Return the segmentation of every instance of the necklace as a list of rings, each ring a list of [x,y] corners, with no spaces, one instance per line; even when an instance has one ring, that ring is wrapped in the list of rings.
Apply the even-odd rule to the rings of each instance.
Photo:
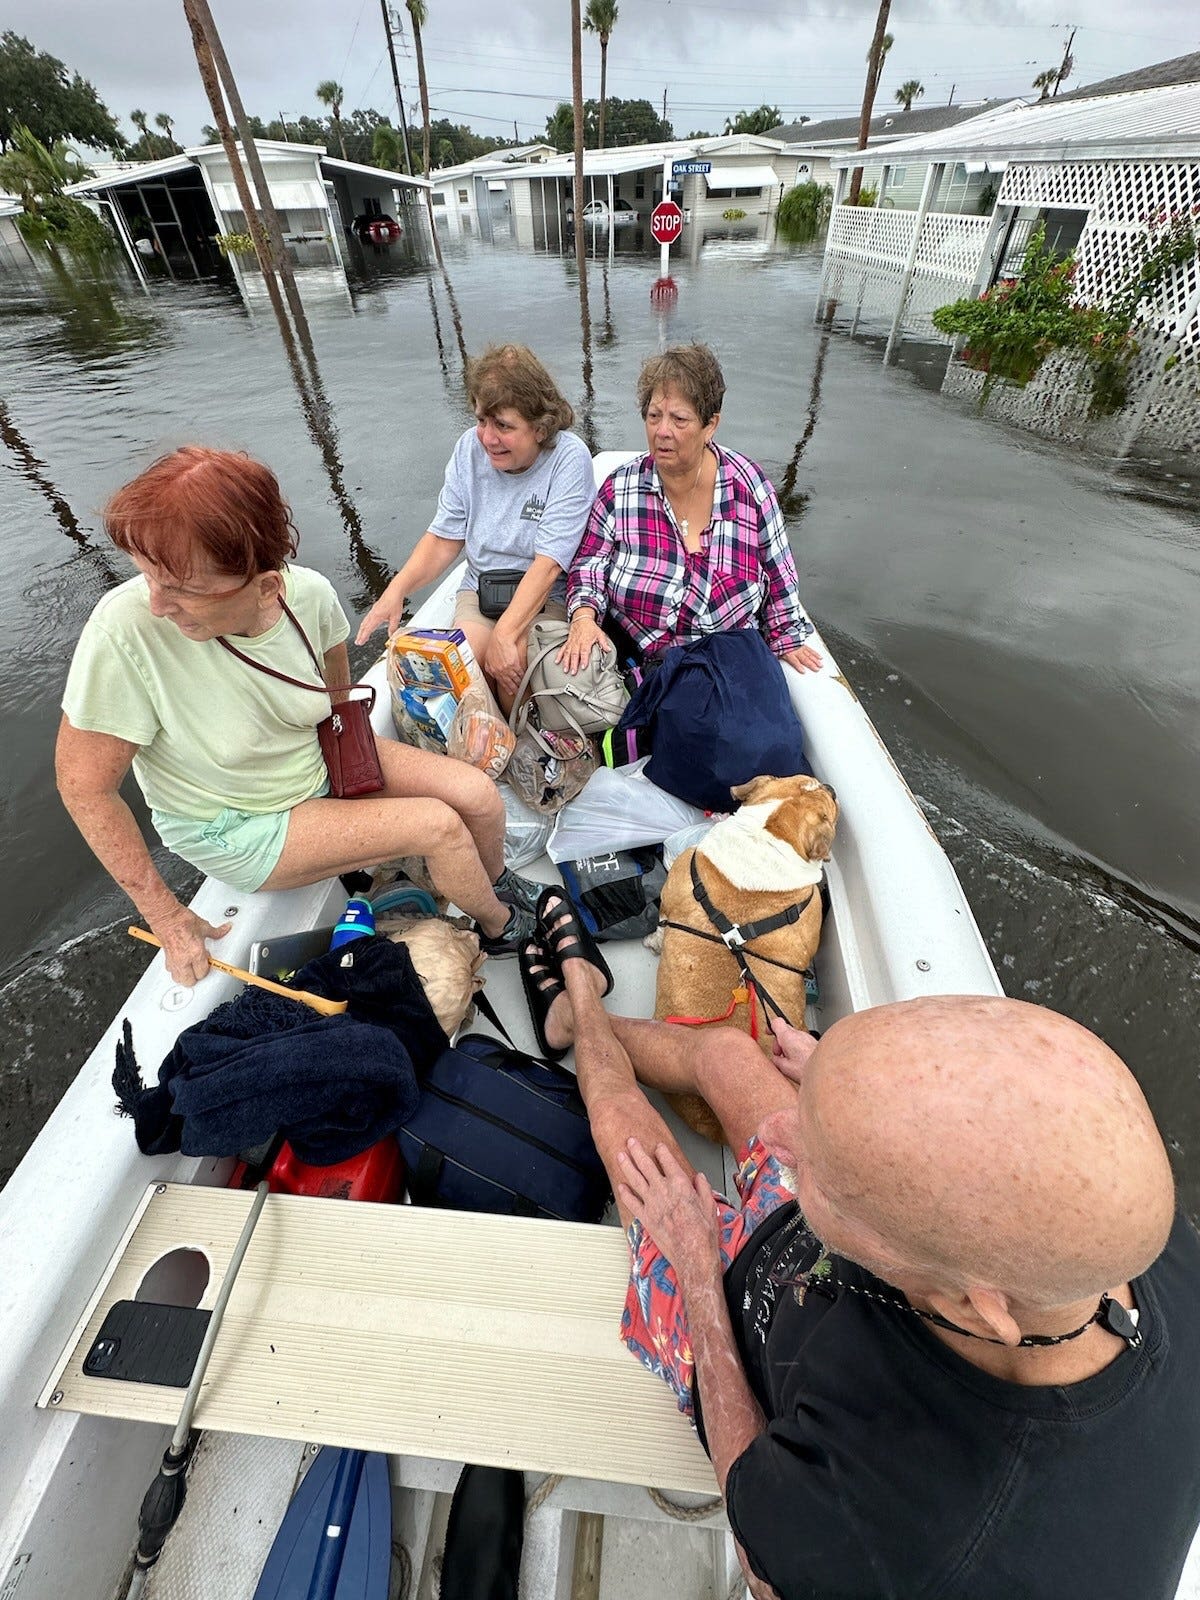
[[[903,1294],[889,1295],[870,1288],[845,1282],[832,1273],[827,1255],[811,1271],[792,1277],[771,1275],[771,1281],[779,1286],[785,1285],[805,1291],[810,1289],[827,1298],[837,1300],[836,1290],[843,1290],[912,1314],[939,1327],[962,1336],[996,1344],[1006,1342],[964,1329],[939,1314],[916,1307]],[[1079,1327],[1058,1335],[1023,1335],[1018,1342],[1019,1347],[1053,1347],[1076,1339],[1097,1323],[1132,1349],[1138,1349],[1143,1343],[1143,1336],[1138,1326],[1137,1315],[1106,1294],[1101,1297],[1095,1312]]]
[[[689,505],[697,487],[704,464],[704,454],[702,454],[695,478],[683,503]],[[686,545],[690,533],[689,520],[686,516],[679,519],[681,537]]]

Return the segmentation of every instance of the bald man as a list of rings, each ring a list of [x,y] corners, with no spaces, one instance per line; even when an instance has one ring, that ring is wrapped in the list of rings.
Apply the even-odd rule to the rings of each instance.
[[[1021,1600],[1171,1598],[1200,1512],[1200,1241],[1176,1211],[1168,1158],[1138,1085],[1118,1058],[1084,1028],[1041,1008],[1001,998],[939,997],[879,1008],[839,1021],[820,1041],[777,1022],[774,1065],[744,1035],[605,1016],[594,967],[569,959],[547,1027],[553,1040],[574,1036],[579,1081],[630,1239],[633,1265],[622,1336],[701,1425],[752,1592],[759,1598]],[[664,1122],[635,1083],[631,1062],[644,1083],[669,1091],[698,1091],[714,1109],[738,1158],[741,1207],[730,1206],[691,1170]]]

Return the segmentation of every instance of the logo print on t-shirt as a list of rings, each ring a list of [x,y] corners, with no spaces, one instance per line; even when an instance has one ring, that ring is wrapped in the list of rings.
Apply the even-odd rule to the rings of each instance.
[[[536,522],[540,522],[545,509],[545,500],[535,494],[526,501],[520,515],[520,520],[528,520]]]

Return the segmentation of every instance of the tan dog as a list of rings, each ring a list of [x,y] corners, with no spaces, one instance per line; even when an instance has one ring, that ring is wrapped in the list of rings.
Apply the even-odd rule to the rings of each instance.
[[[719,1020],[750,1033],[750,1002],[738,999],[742,981],[739,964],[694,894],[691,872],[693,856],[708,900],[732,923],[743,926],[761,922],[805,901],[797,921],[753,939],[747,950],[750,968],[789,1020],[803,1027],[806,1001],[804,973],[818,948],[822,918],[820,883],[833,843],[838,808],[833,791],[808,775],[779,778],[763,776],[730,791],[742,806],[728,818],[717,823],[695,849],[684,852],[672,865],[661,899],[661,955],[658,973],[655,1016]],[[707,1137],[720,1140],[723,1134],[709,1107],[695,1094],[668,1097],[687,1124]],[[774,1043],[760,1002],[756,1005],[759,1045],[769,1057]]]

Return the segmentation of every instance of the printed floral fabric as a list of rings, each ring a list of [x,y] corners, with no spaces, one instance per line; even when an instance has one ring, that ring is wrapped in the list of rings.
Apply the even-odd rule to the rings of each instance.
[[[712,446],[718,462],[712,521],[697,552],[686,551],[651,455],[617,470],[600,488],[568,582],[568,614],[590,605],[601,623],[610,611],[646,655],[709,633],[755,627],[778,657],[802,645],[814,629],[799,603],[795,565],[774,489],[758,467],[746,457]]]
[[[692,1391],[694,1362],[685,1310],[674,1270],[636,1219],[627,1230],[632,1257],[630,1281],[621,1322],[621,1336],[625,1344],[651,1372],[665,1381],[675,1394],[680,1412],[693,1417]],[[795,1198],[776,1161],[755,1136],[737,1153],[738,1165],[735,1182],[741,1204],[737,1209],[715,1191],[722,1270],[726,1270],[760,1224],[777,1209]]]

